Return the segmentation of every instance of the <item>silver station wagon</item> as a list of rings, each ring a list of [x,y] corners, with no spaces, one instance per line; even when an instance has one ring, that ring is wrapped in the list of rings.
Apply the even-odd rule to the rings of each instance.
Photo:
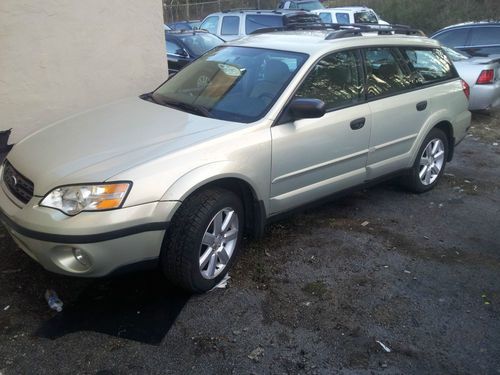
[[[362,36],[343,30],[287,31],[253,35],[214,49],[188,66],[151,93],[118,101],[59,121],[29,136],[15,146],[1,167],[0,218],[18,245],[47,270],[62,274],[86,277],[100,277],[138,266],[159,266],[171,282],[189,291],[200,292],[211,289],[223,278],[235,261],[243,235],[262,236],[267,219],[291,209],[368,182],[399,174],[408,188],[417,193],[432,189],[442,176],[446,163],[452,159],[455,145],[463,138],[470,123],[467,86],[459,77],[438,42],[419,36],[380,35]]]

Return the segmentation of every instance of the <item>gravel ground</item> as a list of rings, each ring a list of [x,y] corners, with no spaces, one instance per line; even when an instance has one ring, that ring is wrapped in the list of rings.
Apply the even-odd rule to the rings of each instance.
[[[289,374],[422,374],[500,374],[500,145],[500,112],[474,114],[472,132],[460,146],[441,183],[433,191],[419,195],[408,194],[393,183],[387,183],[296,214],[271,226],[261,241],[247,241],[228,288],[190,297],[169,289],[157,273],[135,274],[119,278],[92,281],[62,277],[48,273],[17,248],[4,229],[0,229],[0,374],[62,373],[115,374],[128,373]],[[65,310],[59,314],[48,309],[43,296],[46,288],[54,288],[65,303]]]

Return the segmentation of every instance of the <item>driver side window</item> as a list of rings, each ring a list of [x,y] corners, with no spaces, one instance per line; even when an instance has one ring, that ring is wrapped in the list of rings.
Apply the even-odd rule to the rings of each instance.
[[[200,25],[200,29],[205,30],[206,30],[210,33],[215,34],[217,34],[217,30],[218,26],[219,18],[218,16],[212,16],[205,19],[205,21]]]
[[[310,98],[319,99],[325,102],[327,111],[352,105],[359,103],[362,99],[363,93],[363,86],[359,59],[357,51],[343,51],[334,53],[320,60],[309,74],[297,92],[295,97],[302,98]]]

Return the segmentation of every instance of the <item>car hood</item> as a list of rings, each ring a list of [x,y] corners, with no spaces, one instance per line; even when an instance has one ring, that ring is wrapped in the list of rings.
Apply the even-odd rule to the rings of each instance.
[[[236,123],[201,117],[146,101],[139,98],[126,99],[73,116],[57,122],[34,133],[15,145],[7,158],[20,173],[34,182],[36,196],[44,195],[56,186],[79,183],[102,182],[117,174],[135,166],[164,155],[240,128],[243,124]]]

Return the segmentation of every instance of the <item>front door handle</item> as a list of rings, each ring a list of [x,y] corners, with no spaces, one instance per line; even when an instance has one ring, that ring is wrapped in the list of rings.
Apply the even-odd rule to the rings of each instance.
[[[364,117],[362,118],[356,119],[352,121],[351,121],[350,125],[351,129],[356,130],[361,129],[365,124],[366,119]]]
[[[425,100],[426,101],[422,101],[418,103],[417,103],[416,107],[417,111],[422,111],[426,109],[427,105],[427,101]]]

